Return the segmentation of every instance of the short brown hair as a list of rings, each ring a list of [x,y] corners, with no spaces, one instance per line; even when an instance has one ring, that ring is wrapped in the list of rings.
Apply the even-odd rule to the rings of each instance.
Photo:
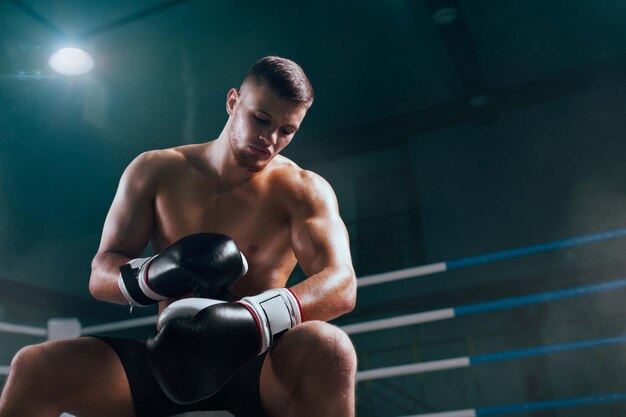
[[[309,106],[313,103],[314,97],[314,92],[311,84],[303,69],[296,63],[288,59],[275,56],[267,56],[260,59],[252,65],[245,78],[244,83],[249,80],[253,80],[258,83],[265,82],[277,93],[279,97],[284,97]]]

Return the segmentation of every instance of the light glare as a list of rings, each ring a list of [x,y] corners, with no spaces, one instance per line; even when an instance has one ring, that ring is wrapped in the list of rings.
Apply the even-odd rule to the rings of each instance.
[[[63,75],[72,76],[82,75],[91,71],[94,66],[94,60],[88,53],[78,48],[63,48],[54,53],[49,60],[50,67],[56,72]]]

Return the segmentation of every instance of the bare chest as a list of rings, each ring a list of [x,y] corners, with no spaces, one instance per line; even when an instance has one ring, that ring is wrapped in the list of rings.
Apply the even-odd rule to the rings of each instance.
[[[248,187],[230,192],[219,193],[209,188],[204,190],[200,184],[185,184],[181,182],[167,185],[159,189],[154,202],[155,222],[152,244],[155,250],[159,251],[186,235],[201,232],[221,233],[232,237],[248,260],[249,272],[239,283],[237,289],[240,295],[253,294],[272,287],[284,286],[296,262],[290,243],[288,223],[280,202],[266,190],[253,187]]]

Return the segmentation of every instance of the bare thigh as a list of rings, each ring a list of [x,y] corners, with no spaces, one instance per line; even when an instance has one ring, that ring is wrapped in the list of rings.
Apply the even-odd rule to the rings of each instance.
[[[71,413],[79,417],[98,417],[102,416],[131,417],[135,416],[129,384],[125,372],[117,355],[104,341],[90,337],[82,337],[77,339],[58,341],[52,341],[28,347],[19,352],[14,361],[11,372],[16,374],[9,378],[6,389],[11,390],[7,406],[11,407],[11,400],[23,402],[19,405],[22,411],[26,408],[31,408],[35,411],[39,409],[58,410]]]

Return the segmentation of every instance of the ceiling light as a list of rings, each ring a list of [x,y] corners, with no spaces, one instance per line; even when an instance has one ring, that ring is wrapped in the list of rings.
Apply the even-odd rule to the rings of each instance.
[[[446,25],[452,23],[458,17],[458,12],[456,8],[452,7],[442,7],[434,12],[432,16],[433,20],[436,24],[442,25]]]
[[[81,49],[77,48],[63,48],[54,53],[49,60],[50,67],[56,72],[63,75],[72,76],[76,76],[85,74],[91,71],[94,66],[94,59],[88,53]]]

